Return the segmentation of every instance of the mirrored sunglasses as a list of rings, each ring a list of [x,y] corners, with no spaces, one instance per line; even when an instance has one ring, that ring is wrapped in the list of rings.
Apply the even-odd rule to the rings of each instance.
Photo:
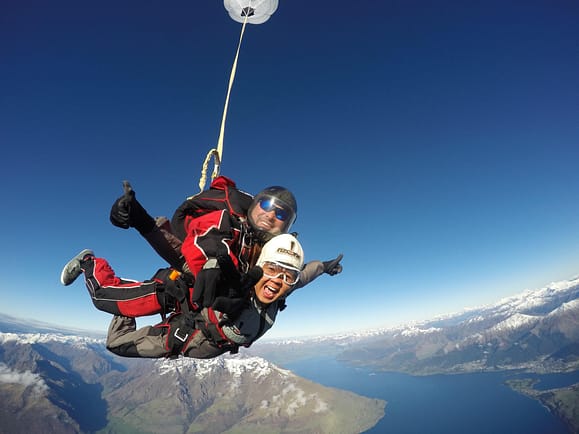
[[[264,198],[259,201],[259,206],[263,211],[268,212],[275,211],[275,216],[278,220],[282,221],[286,221],[291,213],[285,209],[275,205],[275,199],[271,198]]]

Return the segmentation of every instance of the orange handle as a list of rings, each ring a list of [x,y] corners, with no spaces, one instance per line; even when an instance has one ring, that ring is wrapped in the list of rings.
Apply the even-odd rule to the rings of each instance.
[[[175,280],[182,274],[178,271],[173,269],[169,275],[169,279],[174,281]]]

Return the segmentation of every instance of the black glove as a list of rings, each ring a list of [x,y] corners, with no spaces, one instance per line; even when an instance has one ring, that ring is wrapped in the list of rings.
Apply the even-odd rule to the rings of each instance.
[[[223,288],[222,272],[220,268],[209,268],[205,269],[202,269],[197,275],[194,285],[194,289],[192,298],[192,302],[199,304],[204,307],[210,307],[213,303],[219,294],[219,290]]]
[[[322,263],[324,267],[324,272],[332,276],[341,273],[343,268],[340,262],[343,258],[343,254],[339,254],[335,259],[327,261],[322,262]]]
[[[128,181],[123,181],[124,195],[117,199],[112,206],[110,213],[110,220],[113,225],[125,229],[132,227],[136,228],[142,234],[150,233],[155,225],[155,221],[147,212],[137,200],[133,189]]]
[[[236,268],[230,256],[226,255],[218,255],[217,261],[223,274],[224,283],[229,287],[229,291],[228,295],[233,298],[238,297],[244,297],[248,292],[261,278],[263,274],[261,267],[254,267],[245,274],[241,274]]]
[[[229,287],[227,296],[217,296],[212,305],[214,309],[224,313],[230,318],[234,318],[248,305],[248,294],[250,290],[261,278],[263,274],[263,270],[259,267],[252,268],[248,273],[244,274],[239,273],[235,267],[231,259],[228,255],[221,255],[217,257],[222,273],[223,283]]]
[[[115,226],[124,229],[128,229],[130,226],[129,207],[127,202],[124,196],[117,199],[112,206],[110,213],[110,222]]]

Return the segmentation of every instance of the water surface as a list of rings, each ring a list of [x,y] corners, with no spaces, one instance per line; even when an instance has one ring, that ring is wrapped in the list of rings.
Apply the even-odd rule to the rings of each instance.
[[[396,373],[381,373],[361,368],[355,368],[342,364],[331,358],[318,358],[284,365],[298,375],[324,385],[348,390],[364,396],[387,400],[386,413],[383,419],[367,433],[422,434],[569,434],[565,425],[537,401],[515,392],[503,383],[508,379],[516,377],[511,373],[487,373],[423,376],[418,377]],[[570,375],[563,378],[553,375],[545,377],[545,384],[573,382],[574,376]]]

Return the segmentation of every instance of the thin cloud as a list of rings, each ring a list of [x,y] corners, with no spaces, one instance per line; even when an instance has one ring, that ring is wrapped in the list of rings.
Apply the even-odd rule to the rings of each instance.
[[[30,371],[18,372],[13,370],[4,363],[0,363],[0,383],[22,384],[26,387],[33,387],[36,391],[40,393],[48,390],[48,387],[41,376]]]

